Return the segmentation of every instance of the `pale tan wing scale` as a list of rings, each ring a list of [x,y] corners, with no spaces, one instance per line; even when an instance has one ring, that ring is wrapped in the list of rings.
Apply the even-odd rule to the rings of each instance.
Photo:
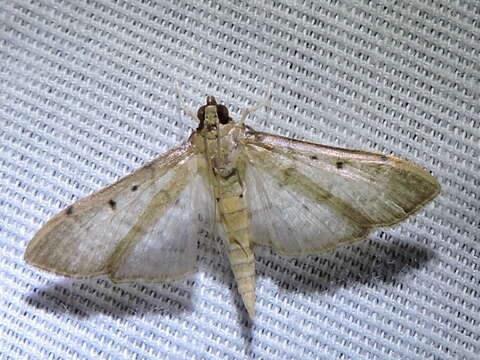
[[[29,244],[24,257],[27,262],[40,268],[60,274],[76,277],[88,277],[107,273],[114,281],[149,280],[154,281],[175,279],[196,271],[197,243],[200,232],[209,227],[213,211],[213,200],[204,178],[198,170],[198,155],[194,153],[191,144],[186,144],[171,151],[114,184],[70,206],[49,221],[35,236]]]
[[[373,153],[329,147],[255,131],[247,128],[245,135],[245,155],[248,163],[245,176],[248,192],[248,201],[252,215],[251,226],[252,240],[258,245],[272,247],[285,254],[305,254],[325,251],[362,238],[373,228],[395,224],[404,219],[431,200],[440,190],[437,180],[422,169],[411,163],[397,158]]]

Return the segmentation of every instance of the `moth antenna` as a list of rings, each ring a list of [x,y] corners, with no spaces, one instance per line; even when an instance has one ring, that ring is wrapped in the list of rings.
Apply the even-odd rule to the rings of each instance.
[[[241,117],[239,123],[240,126],[243,126],[245,122],[246,117],[253,112],[263,107],[266,107],[270,105],[272,94],[271,88],[268,88],[267,94],[263,100],[263,101],[252,106],[246,109],[242,112]]]
[[[193,111],[189,108],[187,106],[185,102],[181,88],[178,81],[179,80],[175,81],[175,85],[177,96],[178,97],[181,109],[189,116],[195,120],[196,122],[200,122],[198,118]]]

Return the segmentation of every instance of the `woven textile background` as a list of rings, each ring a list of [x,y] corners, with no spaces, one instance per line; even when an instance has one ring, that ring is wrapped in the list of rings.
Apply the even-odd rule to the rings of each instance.
[[[0,9],[0,359],[410,359],[476,359],[480,351],[480,223],[479,173],[480,111],[480,3],[475,0],[347,0],[236,2],[153,0],[1,0]],[[288,258],[267,249],[257,251],[257,320],[251,325],[242,306],[226,256],[218,253],[215,243],[207,241],[200,245],[200,271],[196,276],[168,284],[114,284],[104,277],[88,280],[73,280],[49,274],[25,265],[22,256],[29,239],[51,216],[72,202],[107,185],[187,138],[195,123],[180,111],[174,84],[178,79],[189,105],[196,110],[209,93],[228,106],[235,120],[244,108],[262,99],[269,87],[273,90],[272,105],[246,120],[253,128],[325,144],[381,152],[411,160],[432,172],[440,181],[443,192],[420,212],[402,224],[372,233],[366,240],[324,255]]]

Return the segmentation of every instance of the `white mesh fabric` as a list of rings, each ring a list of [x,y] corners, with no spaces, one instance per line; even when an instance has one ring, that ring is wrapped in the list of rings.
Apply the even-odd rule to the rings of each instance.
[[[475,0],[345,1],[190,2],[159,0],[141,1],[103,0],[6,0],[0,2],[0,359],[203,359],[207,358],[302,359],[475,359],[480,351],[479,156],[480,6]],[[286,258],[265,249],[257,252],[257,321],[249,324],[227,261],[212,242],[202,242],[199,275],[170,284],[114,284],[103,278],[82,281],[62,278],[26,266],[22,259],[26,244],[43,223],[65,206],[121,177],[186,138],[195,124],[179,110],[173,81],[179,80],[189,104],[195,111],[209,93],[228,106],[235,120],[244,108],[261,99],[270,86],[273,90],[272,106],[246,120],[257,129],[331,145],[383,152],[409,159],[430,170],[439,179],[443,191],[430,205],[402,225],[377,231],[362,242],[322,256]]]

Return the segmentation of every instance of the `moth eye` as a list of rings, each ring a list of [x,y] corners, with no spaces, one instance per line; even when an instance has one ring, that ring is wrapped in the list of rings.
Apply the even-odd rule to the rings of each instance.
[[[220,123],[222,124],[226,124],[230,121],[228,109],[223,105],[217,105],[217,113],[219,120]]]
[[[203,122],[205,117],[205,106],[201,106],[197,112],[197,116],[200,121]]]
[[[204,126],[205,112],[205,106],[201,106],[197,112],[197,117],[199,120],[199,125],[197,129],[198,130],[202,130]]]

